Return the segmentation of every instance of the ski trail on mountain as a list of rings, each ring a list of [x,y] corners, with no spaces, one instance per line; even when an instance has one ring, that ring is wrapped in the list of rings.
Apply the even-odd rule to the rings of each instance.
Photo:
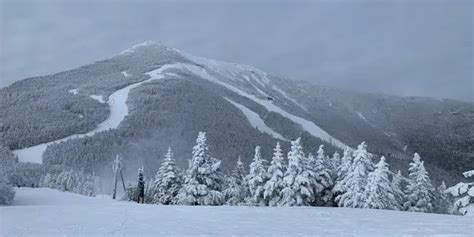
[[[243,112],[247,119],[251,125],[253,127],[260,131],[260,132],[269,134],[271,136],[277,139],[288,141],[287,139],[286,139],[280,134],[276,132],[265,124],[263,120],[261,119],[259,115],[246,107],[229,99],[224,97],[226,100]]]
[[[351,147],[345,144],[339,140],[333,137],[328,133],[314,123],[310,121],[292,114],[275,105],[271,102],[267,100],[261,99],[244,91],[226,83],[220,80],[209,74],[206,68],[187,64],[183,66],[185,66],[187,70],[205,79],[223,86],[232,91],[242,96],[250,99],[259,104],[263,106],[269,111],[275,112],[289,119],[297,124],[301,125],[302,128],[313,136],[321,139],[341,149],[352,149]]]
[[[86,133],[80,134],[74,134],[67,137],[41,144],[26,148],[15,150],[13,152],[18,158],[20,162],[42,163],[42,155],[48,146],[73,139],[92,136],[99,132],[106,131],[112,129],[116,129],[129,113],[129,109],[126,103],[130,90],[150,81],[164,78],[163,71],[173,68],[177,68],[178,69],[184,66],[180,63],[176,64],[167,64],[155,70],[149,72],[144,74],[151,76],[149,79],[129,85],[112,93],[108,98],[107,103],[109,105],[110,111],[109,117],[94,129]]]

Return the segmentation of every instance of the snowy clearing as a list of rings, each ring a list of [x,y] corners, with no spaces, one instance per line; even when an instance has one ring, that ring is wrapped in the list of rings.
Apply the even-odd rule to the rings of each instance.
[[[286,139],[280,134],[276,132],[265,124],[263,120],[261,119],[259,115],[246,107],[227,98],[224,98],[240,110],[242,111],[251,125],[251,126],[264,133],[266,133],[277,139],[288,141],[287,139]]]
[[[161,79],[165,76],[161,74],[163,71],[171,68],[180,67],[180,64],[167,64],[153,71],[146,73],[151,78],[144,81],[129,85],[116,91],[110,95],[107,101],[110,108],[110,113],[108,118],[100,124],[93,130],[83,134],[75,134],[64,138],[30,147],[22,149],[14,150],[13,153],[17,155],[20,162],[25,162],[42,163],[42,153],[46,150],[47,146],[69,140],[83,137],[92,136],[98,132],[105,131],[111,129],[116,129],[128,114],[128,107],[126,103],[130,90],[144,83],[157,79]],[[105,103],[102,96],[97,96],[91,95],[90,97],[102,103]]]
[[[79,93],[78,89],[72,89],[68,91],[70,93],[74,95],[77,95]]]
[[[305,236],[472,236],[474,229],[474,217],[469,217],[362,209],[338,208],[301,207],[240,207],[220,206],[216,207],[204,206],[165,206],[138,204],[83,196],[45,188],[19,188],[13,206],[0,206],[0,236],[26,236],[30,235],[55,236],[145,236]]]
[[[123,71],[121,72],[123,76],[128,77],[132,76],[129,74],[128,73],[127,71]]]
[[[90,95],[91,98],[99,102],[100,103],[104,103],[106,102],[103,97],[104,96],[98,95]]]

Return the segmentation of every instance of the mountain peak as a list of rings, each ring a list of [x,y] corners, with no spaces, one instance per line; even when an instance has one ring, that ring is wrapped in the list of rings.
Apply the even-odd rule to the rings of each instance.
[[[120,55],[125,54],[127,54],[135,52],[136,49],[143,47],[153,46],[160,47],[165,47],[164,45],[156,41],[150,40],[143,42],[133,46],[127,49],[123,50],[120,54]]]

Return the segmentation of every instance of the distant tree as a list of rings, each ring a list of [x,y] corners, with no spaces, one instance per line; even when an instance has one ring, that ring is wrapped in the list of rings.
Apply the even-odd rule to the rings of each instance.
[[[220,205],[224,203],[224,197],[221,191],[224,181],[223,177],[220,171],[220,167],[221,161],[218,160],[210,156],[208,147],[206,143],[206,132],[199,132],[196,142],[196,144],[193,148],[192,154],[192,158],[189,163],[189,167],[186,172],[185,179],[183,186],[179,191],[177,204],[186,205]]]
[[[179,171],[175,164],[175,161],[171,147],[169,147],[164,159],[156,175],[154,182],[154,191],[153,202],[156,203],[167,205],[176,203],[176,198],[180,189],[182,185],[182,179]]]
[[[232,176],[236,179],[237,183],[237,184],[242,185],[244,182],[245,178],[247,174],[246,170],[242,161],[241,162],[241,157],[239,156],[235,167],[233,171],[232,172]]]
[[[266,170],[266,162],[261,156],[260,146],[256,146],[255,150],[255,154],[252,162],[250,165],[249,173],[246,177],[246,182],[249,188],[250,195],[247,200],[250,205],[262,206],[266,205],[264,197],[264,190],[265,192],[264,186],[268,178]]]
[[[433,209],[432,204],[432,198],[431,196],[434,189],[429,178],[428,173],[425,168],[423,163],[417,152],[414,155],[413,161],[410,165],[409,172],[409,183],[406,190],[406,201],[404,204],[404,209],[408,211],[419,212],[432,212]]]
[[[226,187],[223,193],[227,205],[233,205],[231,206],[240,205],[244,201],[247,196],[248,191],[248,187],[246,187],[245,180],[246,172],[245,174],[245,169],[244,165],[239,156],[234,169],[233,170],[231,175],[226,177]]]
[[[433,204],[433,211],[434,213],[443,214],[447,214],[449,213],[451,208],[450,206],[451,201],[446,192],[447,188],[447,187],[444,181],[443,180],[441,184],[435,191],[435,192]]]
[[[314,196],[312,182],[309,176],[306,163],[306,158],[301,145],[300,144],[300,137],[294,141],[291,142],[291,149],[288,155],[288,167],[285,173],[284,180],[285,186],[281,192],[282,193],[282,197],[280,205],[287,206],[305,206],[310,205],[310,203],[314,201]]]
[[[347,181],[345,178],[347,175],[352,165],[352,155],[349,149],[347,147],[344,151],[343,156],[341,159],[341,164],[337,169],[337,176],[334,187],[333,188],[333,192],[336,198],[342,194],[345,193],[345,187],[346,189],[345,182]]]
[[[336,179],[339,168],[340,167],[342,163],[342,159],[339,153],[337,151],[335,152],[334,152],[331,159],[332,167],[333,179]]]
[[[39,186],[57,189],[64,191],[76,193],[89,196],[95,196],[97,193],[100,180],[99,177],[92,174],[86,174],[83,172],[78,172],[71,170],[61,170],[63,171],[47,173],[43,176],[39,182]]]
[[[15,192],[12,186],[8,184],[4,178],[0,178],[0,205],[8,205],[12,203],[15,195]]]
[[[399,169],[398,173],[393,175],[392,178],[391,185],[395,199],[396,203],[396,210],[403,210],[403,205],[405,201],[405,195],[402,188],[402,181],[403,177],[400,170]]]
[[[281,199],[281,192],[285,185],[283,179],[285,170],[285,166],[284,159],[281,148],[279,143],[277,143],[273,154],[272,160],[267,172],[269,177],[268,181],[265,183],[264,190],[264,198],[269,206],[277,206]]]
[[[389,173],[388,165],[385,161],[385,157],[381,156],[380,161],[376,165],[374,171],[369,174],[368,179],[367,185],[364,196],[365,196],[366,200],[363,206],[364,208],[381,209],[397,209],[397,203],[393,191],[391,184],[388,177]]]
[[[334,185],[334,181],[333,178],[335,178],[334,172],[335,172],[334,160],[328,158],[324,153],[324,145],[320,145],[319,149],[318,149],[316,158],[309,154],[308,158],[310,163],[310,167],[314,174],[314,185],[313,183],[315,197],[314,204],[320,206],[324,205],[327,206],[331,206],[333,202],[333,198],[334,194],[332,190]]]
[[[367,151],[367,146],[365,142],[362,142],[358,147],[358,148],[353,154],[354,159],[352,165],[349,170],[347,174],[341,182],[340,185],[341,185],[340,190],[343,190],[343,193],[336,198],[336,202],[338,202],[338,206],[345,207],[359,208],[363,207],[366,200],[364,194],[367,183],[368,174],[373,170],[373,165],[369,157],[369,153]]]
[[[447,189],[446,192],[457,198],[454,204],[454,212],[464,215],[474,216],[474,182],[465,183],[461,182]],[[474,170],[463,172],[464,178],[474,178]]]

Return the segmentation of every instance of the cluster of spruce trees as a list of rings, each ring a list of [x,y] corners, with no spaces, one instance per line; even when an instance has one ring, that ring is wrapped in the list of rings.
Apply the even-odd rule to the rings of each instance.
[[[192,156],[187,170],[183,172],[176,166],[172,151],[170,148],[156,175],[155,179],[146,185],[145,202],[168,205],[172,204],[187,205],[225,205],[276,206],[326,206],[402,210],[420,212],[430,212],[447,213],[450,202],[445,193],[446,187],[444,183],[437,189],[432,186],[429,176],[419,155],[415,153],[413,161],[410,165],[408,178],[403,177],[400,171],[396,174],[390,171],[384,157],[380,158],[376,164],[372,163],[373,155],[368,152],[365,142],[361,143],[356,150],[346,149],[341,157],[337,151],[330,157],[325,155],[323,145],[320,146],[315,156],[310,153],[306,156],[300,143],[300,138],[292,141],[290,150],[285,158],[278,142],[270,162],[262,158],[259,145],[255,149],[255,154],[247,172],[239,157],[235,167],[230,175],[224,175],[220,170],[220,161],[210,155],[205,132],[200,132],[192,151]]]
[[[77,193],[84,195],[91,196],[95,196],[97,193],[97,188],[99,185],[99,177],[92,174],[87,174],[83,172],[78,172],[71,170],[64,170],[60,172],[49,172],[44,175],[41,179],[39,183],[40,187],[47,187],[62,190],[60,191],[65,191]]]

